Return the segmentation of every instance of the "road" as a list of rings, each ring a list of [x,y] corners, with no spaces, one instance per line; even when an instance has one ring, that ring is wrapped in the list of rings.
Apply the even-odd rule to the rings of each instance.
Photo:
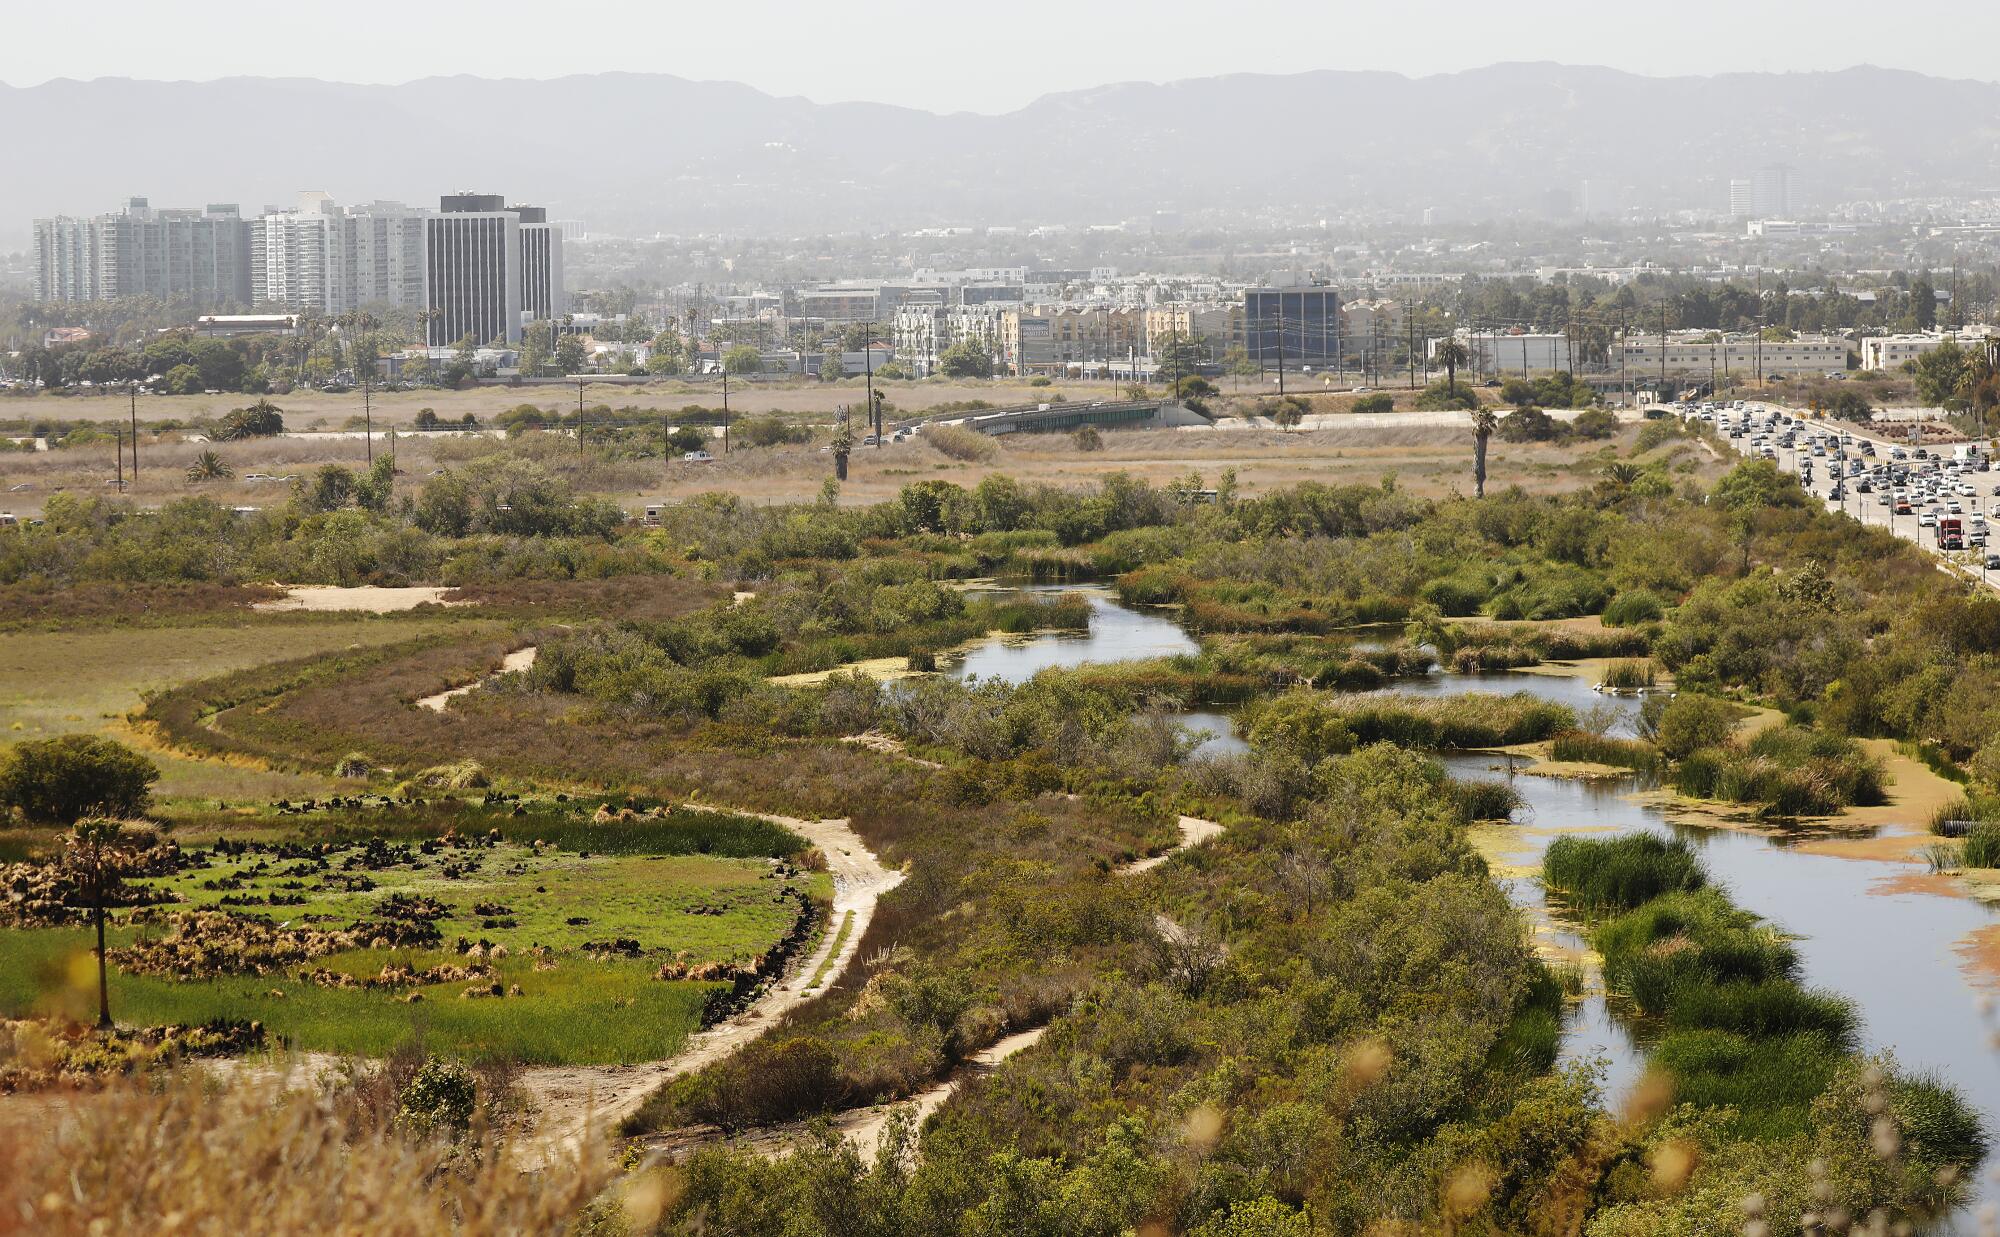
[[[2000,590],[2000,571],[1989,571],[1985,565],[1987,552],[2000,552],[2000,536],[1985,550],[1968,550],[1954,554],[1938,550],[1935,530],[1921,526],[1919,505],[1908,515],[1896,516],[1891,507],[1878,503],[1879,493],[1858,494],[1850,477],[1843,502],[1827,499],[1832,480],[1830,460],[1816,459],[1815,482],[1806,491],[1830,511],[1838,511],[1861,522],[1885,529],[1931,554],[1941,570]],[[1746,402],[1746,410],[1754,414],[1785,413],[1815,433],[1848,433],[1853,439],[1874,444],[1877,454],[1869,463],[1888,460],[1891,448],[1906,445],[1898,439],[1875,432],[1867,432],[1842,423],[1812,421],[1797,409],[1760,402]],[[1970,474],[1977,495],[1961,499],[1967,519],[1976,512],[2000,512],[2000,498],[1991,493],[2000,483],[2000,471]],[[1809,443],[1802,440],[1800,449],[1775,448],[1779,469],[1797,476],[1801,459],[1812,459]],[[1734,440],[1718,435],[1740,455],[1749,455],[1748,439]]]

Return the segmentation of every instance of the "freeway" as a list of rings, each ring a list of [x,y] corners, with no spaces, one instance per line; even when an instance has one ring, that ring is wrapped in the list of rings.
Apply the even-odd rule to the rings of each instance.
[[[1746,414],[1752,427],[1740,437],[1723,437],[1741,455],[1756,454],[1752,441],[1757,424],[1772,424],[1779,415],[1793,418],[1787,427],[1798,430],[1797,442],[1790,449],[1779,444],[1775,433],[1769,443],[1779,468],[1796,476],[1810,470],[1811,478],[1803,487],[1827,508],[1889,531],[1934,555],[1940,569],[2000,590],[2000,556],[1984,545],[1971,544],[1975,531],[1982,542],[1985,516],[2000,522],[2000,472],[1991,471],[1990,454],[1964,463],[1950,459],[1950,447],[1932,448],[1930,458],[1914,459],[1914,449],[1889,436],[1830,422],[1812,421],[1796,410],[1759,402],[1746,402],[1743,414],[1717,414],[1725,425]],[[1960,513],[1968,531],[1968,548],[1956,552],[1939,548],[1936,520]],[[1846,475],[1835,499],[1836,440],[1845,434],[1848,461],[1859,459],[1864,471],[1859,475]],[[1881,474],[1893,466],[1908,466],[1908,479],[1898,486],[1883,482]],[[1899,491],[1909,495],[1911,511],[1897,516],[1892,496]],[[1864,442],[1873,448],[1873,456],[1856,454]],[[1813,442],[1820,441],[1825,454],[1813,455]],[[1911,453],[1912,459],[1892,459],[1896,451]],[[1858,485],[1869,481],[1871,492],[1861,493]],[[1962,508],[1959,513],[1950,512],[1952,502]]]

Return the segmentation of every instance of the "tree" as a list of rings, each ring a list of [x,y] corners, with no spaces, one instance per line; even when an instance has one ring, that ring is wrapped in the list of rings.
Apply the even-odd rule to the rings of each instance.
[[[1167,376],[1171,380],[1194,374],[1197,368],[1208,360],[1206,341],[1199,337],[1177,330],[1169,330],[1151,342],[1150,349],[1157,371]]]
[[[1475,444],[1474,451],[1475,498],[1483,498],[1487,469],[1486,464],[1489,441],[1499,422],[1496,414],[1490,409],[1482,407],[1472,410],[1471,418]]]
[[[300,508],[310,514],[336,511],[344,507],[355,492],[356,480],[351,470],[339,464],[327,464],[318,469],[310,483],[302,481],[296,483],[295,501]]]
[[[1962,399],[1968,388],[1973,372],[1973,357],[1953,340],[1947,339],[1937,347],[1919,356],[1908,363],[1918,394],[1929,405],[1944,406]]]
[[[581,337],[574,334],[564,334],[556,343],[553,352],[555,366],[560,373],[567,375],[578,373],[584,368],[586,356]]]
[[[937,364],[938,372],[945,377],[958,378],[990,378],[993,374],[992,358],[970,340],[962,340],[939,353]]]
[[[94,735],[74,734],[43,740],[28,740],[16,745],[0,770],[0,808],[15,810],[31,824],[68,826],[88,816],[132,817],[142,813],[151,803],[150,785],[161,775],[152,761],[120,743]]]
[[[75,883],[78,894],[92,914],[98,979],[99,1012],[98,1029],[108,1031],[115,1027],[109,1011],[106,948],[106,909],[124,891],[124,874],[138,866],[137,857],[120,824],[114,820],[95,818],[78,821],[65,839],[62,866]]]
[[[209,481],[225,479],[234,475],[233,471],[214,450],[202,450],[186,470],[186,480],[192,484],[201,484]]]
[[[246,408],[235,409],[225,416],[213,435],[218,441],[233,441],[256,437],[275,436],[284,433],[283,410],[267,399],[261,399]]]
[[[842,353],[836,348],[830,348],[823,355],[819,375],[822,381],[837,381],[845,377]]]
[[[687,367],[687,351],[681,337],[670,329],[661,332],[653,338],[646,368],[655,375],[681,374]]]
[[[1455,392],[1456,369],[1471,362],[1471,355],[1466,346],[1455,338],[1446,338],[1438,342],[1434,351],[1434,359],[1445,366],[1447,373],[1446,389],[1448,393]],[[1483,459],[1483,437],[1481,453]]]
[[[1936,289],[1928,273],[1917,277],[1910,285],[1911,312],[1918,330],[1931,330],[1937,325],[1937,306]]]
[[[1258,365],[1249,358],[1246,350],[1240,347],[1228,349],[1224,356],[1223,364],[1227,373],[1238,381],[1239,385],[1243,380],[1257,377],[1260,372]]]
[[[738,344],[728,349],[723,358],[723,365],[726,372],[736,375],[754,374],[760,372],[762,367],[761,355],[757,347],[749,344]]]

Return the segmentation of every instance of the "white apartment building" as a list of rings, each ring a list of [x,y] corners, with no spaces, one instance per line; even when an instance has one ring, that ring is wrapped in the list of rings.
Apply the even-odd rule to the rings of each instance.
[[[253,222],[251,238],[252,301],[314,311],[331,317],[373,304],[415,309],[424,307],[424,212],[390,201],[342,209],[324,192],[307,191],[290,211],[268,211]]]
[[[1896,369],[1940,347],[1948,340],[1956,341],[1961,347],[1980,347],[1995,335],[1995,328],[1981,324],[1960,327],[1953,331],[1935,331],[1883,336],[1866,337],[1859,341],[1860,368],[1864,370],[1881,370]]]
[[[1489,373],[1567,371],[1573,369],[1571,343],[1566,335],[1551,333],[1473,332],[1462,328],[1454,332],[1454,338],[1468,349],[1474,360],[1473,369]],[[1427,352],[1434,365],[1440,340],[1432,337],[1427,344]]]
[[[1673,375],[1728,373],[1797,376],[1841,372],[1847,368],[1848,343],[1842,338],[1823,336],[1801,336],[1789,341],[1759,340],[1756,335],[1736,335],[1713,340],[1704,332],[1669,333],[1664,343],[1666,373]],[[1639,376],[1661,372],[1663,346],[1661,336],[1632,336],[1611,346],[1611,368],[1623,367]]]
[[[904,304],[897,309],[892,325],[894,354],[919,378],[932,375],[943,352],[961,343],[968,343],[994,360],[996,367],[1004,366],[1004,323],[1009,315],[1018,315],[1020,307],[1016,304],[998,303],[947,306],[936,302]]]

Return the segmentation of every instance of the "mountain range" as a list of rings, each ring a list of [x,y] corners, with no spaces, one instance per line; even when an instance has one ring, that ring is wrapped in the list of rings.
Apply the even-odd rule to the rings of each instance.
[[[1366,71],[1247,74],[1051,94],[1009,114],[983,115],[774,96],[740,84],[627,72],[533,80],[449,76],[383,86],[268,77],[176,82],[108,78],[0,88],[0,121],[14,173],[0,180],[0,246],[25,243],[34,216],[109,211],[136,193],[159,205],[289,203],[297,189],[326,189],[342,202],[389,198],[424,204],[459,188],[501,193],[601,231],[790,234],[930,226],[1108,222],[1168,210],[1188,218],[1297,219],[1355,210],[1466,221],[1535,212],[1587,182],[1636,206],[1721,208],[1729,180],[1779,161],[1794,168],[1804,204],[2000,191],[2000,85],[1867,67],[1834,72],[1651,77],[1594,67],[1516,63],[1421,78]]]

